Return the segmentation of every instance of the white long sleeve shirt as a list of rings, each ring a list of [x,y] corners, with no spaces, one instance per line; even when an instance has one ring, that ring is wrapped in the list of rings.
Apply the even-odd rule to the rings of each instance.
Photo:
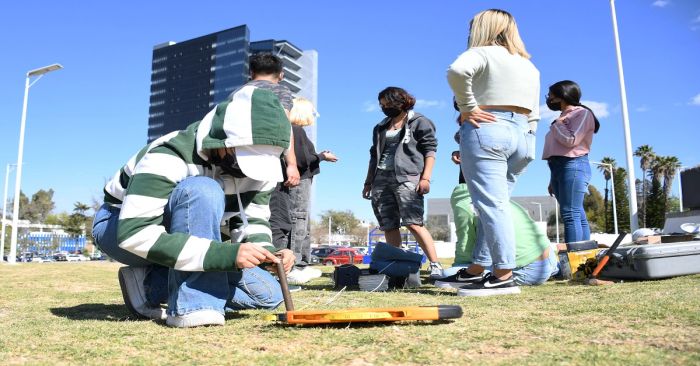
[[[497,105],[521,107],[531,111],[528,117],[531,129],[536,130],[536,122],[540,119],[539,112],[539,99],[540,87],[539,72],[531,61],[519,55],[509,53],[506,48],[499,46],[485,46],[483,47],[472,47],[458,57],[448,68],[447,78],[450,86],[456,98],[460,111],[471,111],[480,105]]]

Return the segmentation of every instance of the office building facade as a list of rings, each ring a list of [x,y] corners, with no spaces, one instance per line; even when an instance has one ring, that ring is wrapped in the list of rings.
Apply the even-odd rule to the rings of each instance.
[[[147,142],[150,142],[172,131],[179,130],[200,119],[216,104],[226,99],[230,94],[249,80],[249,68],[248,59],[250,55],[261,52],[270,52],[280,57],[284,63],[285,79],[281,82],[289,87],[295,96],[302,96],[317,104],[317,52],[313,50],[304,51],[287,41],[270,40],[250,42],[250,32],[246,24],[179,43],[169,42],[154,46],[152,64],[150,101]],[[311,139],[315,141],[315,128],[308,131]]]

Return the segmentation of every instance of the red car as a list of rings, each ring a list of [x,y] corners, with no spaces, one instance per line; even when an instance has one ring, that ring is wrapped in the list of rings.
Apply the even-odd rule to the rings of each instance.
[[[363,255],[353,248],[339,248],[334,251],[329,255],[322,259],[322,263],[325,265],[332,265],[347,264],[351,263],[356,264],[361,264],[363,261]]]

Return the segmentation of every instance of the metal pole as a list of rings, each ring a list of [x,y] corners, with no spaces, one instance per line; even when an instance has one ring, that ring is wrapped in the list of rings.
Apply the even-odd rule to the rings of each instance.
[[[682,167],[679,167],[678,170],[678,180],[679,200],[679,207],[680,211],[678,212],[683,212],[683,203],[682,190],[681,173]]]
[[[623,122],[625,142],[626,160],[628,175],[628,183],[631,192],[629,202],[630,227],[631,231],[638,229],[638,213],[637,208],[636,185],[632,147],[626,94],[619,38],[614,0],[610,0],[614,35],[618,69],[622,106]]]
[[[614,231],[615,235],[619,235],[618,224],[617,214],[616,207],[615,184],[614,177],[614,170],[611,164],[606,164],[604,165],[608,165],[609,171],[610,169],[612,184],[612,199],[613,209],[614,227]],[[636,197],[636,186],[635,188],[634,194]]]
[[[2,219],[2,232],[0,242],[0,262],[4,261],[5,232],[6,222],[6,215],[7,197],[9,174],[11,169],[10,168],[16,166],[13,164],[6,164],[6,174],[4,182],[3,208]]]
[[[10,249],[8,257],[8,263],[12,264],[16,263],[16,248],[17,244],[19,211],[20,193],[23,154],[26,117],[28,99],[29,85],[30,87],[28,74],[25,81],[25,89],[21,119],[20,130],[18,153],[18,157],[16,167],[16,174],[14,194],[13,217],[12,231]]]
[[[328,225],[328,244],[331,245],[331,230],[332,218],[329,214]]]

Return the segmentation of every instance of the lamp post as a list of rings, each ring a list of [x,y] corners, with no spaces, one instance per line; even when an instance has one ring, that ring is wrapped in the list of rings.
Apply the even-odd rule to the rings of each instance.
[[[59,64],[53,64],[48,66],[29,71],[26,75],[23,105],[21,120],[18,153],[18,157],[16,167],[16,174],[15,189],[13,211],[13,219],[10,252],[8,258],[8,263],[14,264],[16,261],[16,251],[18,231],[19,206],[21,186],[22,165],[24,142],[24,136],[26,119],[28,96],[29,88],[41,78],[45,74],[52,71],[58,70],[64,68]],[[30,78],[37,77],[34,81],[30,84]]]
[[[329,213],[328,224],[328,242],[329,246],[332,245],[331,242],[331,234],[332,218]]]
[[[0,262],[4,261],[5,232],[6,222],[6,216],[7,196],[9,175],[10,171],[17,165],[14,164],[6,164],[6,172],[4,184],[3,206],[2,221],[2,230],[0,242]]]
[[[539,211],[539,221],[542,222],[542,204],[538,202],[529,202],[532,204],[538,205]]]
[[[625,141],[626,162],[627,170],[628,182],[631,192],[629,196],[629,204],[630,228],[632,232],[638,229],[638,217],[636,188],[636,180],[634,170],[634,164],[631,139],[626,93],[621,54],[615,7],[614,0],[610,0],[614,36],[617,60],[620,88],[623,119],[623,126]],[[615,232],[617,235],[617,224]]]
[[[599,162],[591,161],[591,163],[596,165],[605,166],[609,171],[611,175],[612,185],[611,183],[612,201],[613,211],[614,227],[614,231],[615,235],[618,235],[618,224],[616,208],[616,202],[614,182],[614,170],[611,164]],[[630,196],[636,196],[636,194]],[[636,219],[636,214],[635,217]],[[636,192],[636,188],[635,191]]]

